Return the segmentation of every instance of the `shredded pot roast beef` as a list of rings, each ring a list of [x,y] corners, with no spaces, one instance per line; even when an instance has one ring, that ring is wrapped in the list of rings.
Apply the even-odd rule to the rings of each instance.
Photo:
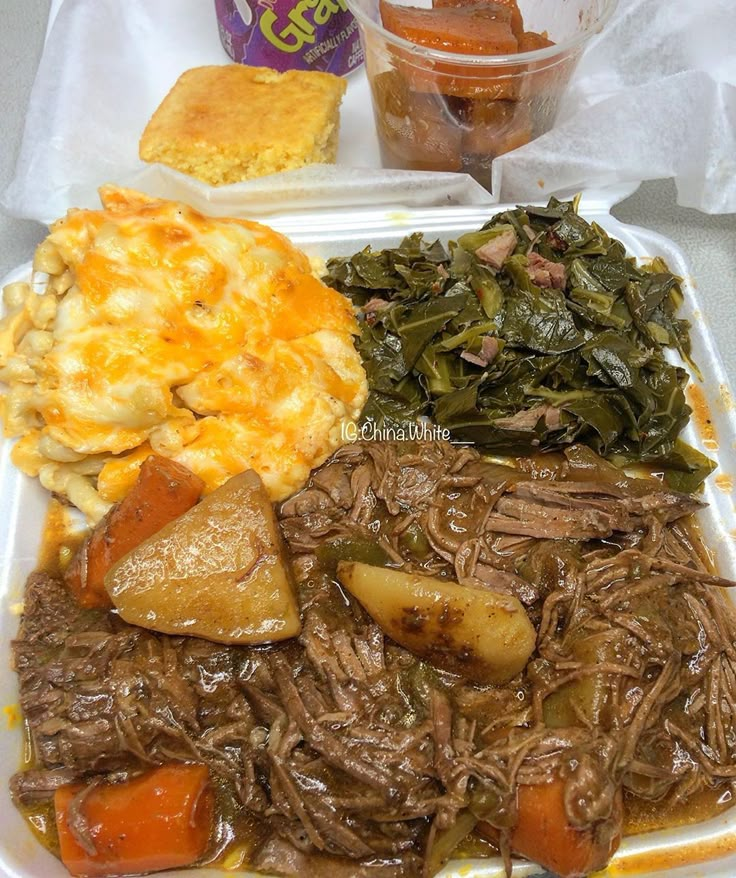
[[[603,864],[621,830],[621,791],[651,800],[682,796],[736,777],[736,658],[732,612],[717,586],[730,584],[711,574],[686,518],[702,504],[648,480],[629,479],[582,447],[518,470],[486,462],[475,451],[443,444],[360,443],[340,449],[279,512],[296,574],[304,626],[299,640],[265,648],[225,646],[194,638],[161,635],[125,624],[113,613],[79,608],[61,583],[39,572],[29,579],[21,631],[14,647],[23,710],[34,742],[38,766],[14,777],[13,792],[20,803],[36,801],[73,780],[124,777],[170,761],[204,761],[229,799],[261,826],[249,862],[257,869],[291,875],[407,876],[433,873],[452,848],[440,856],[455,828],[483,823],[509,861],[520,786],[563,780],[568,823],[593,833]],[[479,686],[437,670],[390,641],[335,581],[335,564],[344,558],[394,566],[514,595],[525,605],[538,633],[537,648],[524,672],[505,686]],[[213,857],[231,841],[223,816],[212,845]],[[82,809],[75,831],[85,836]]]

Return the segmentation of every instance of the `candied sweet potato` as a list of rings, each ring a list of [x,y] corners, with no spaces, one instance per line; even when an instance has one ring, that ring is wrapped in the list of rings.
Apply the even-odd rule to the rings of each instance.
[[[492,6],[480,3],[469,6],[428,9],[399,5],[381,0],[380,7],[382,21],[385,27],[394,34],[419,45],[442,51],[478,55],[502,55],[514,53],[518,50],[518,42],[511,30],[509,21],[499,20]]]
[[[465,170],[485,185],[490,185],[490,160],[530,142],[534,130],[546,130],[557,105],[561,85],[568,79],[569,69],[567,59],[555,57],[524,63],[514,60],[519,52],[531,52],[554,45],[546,33],[527,32],[516,0],[432,0],[432,8],[397,5],[389,0],[379,0],[382,22],[387,30],[419,47],[451,53],[477,56],[479,62],[424,55],[420,49],[406,48],[390,43],[387,50],[395,69],[378,74],[372,82],[375,111],[384,165],[395,167],[438,170]]]
[[[396,70],[381,72],[372,83],[383,161],[386,166],[417,170],[460,170],[462,164],[461,147],[463,130],[458,119],[453,115],[450,104],[452,100],[436,94],[411,91],[401,73]]]
[[[494,158],[529,142],[532,136],[531,116],[528,105],[523,102],[475,100],[471,102],[468,115],[468,128],[464,131],[462,149],[465,154],[488,156]]]
[[[395,5],[387,0],[381,0],[380,5],[383,24],[391,32],[418,45],[440,51],[487,57],[513,55],[517,53],[518,43],[507,18],[498,16],[493,5],[478,3],[469,6],[428,9]],[[409,88],[417,92],[435,93],[457,97],[470,97],[481,96],[493,99],[514,99],[518,86],[516,76],[521,68],[513,64],[503,65],[498,68],[433,59],[426,59],[410,51],[396,47],[391,50],[396,60],[396,68],[406,79]]]
[[[523,32],[518,37],[518,52],[526,52],[535,51],[555,45],[546,35],[534,32]]]
[[[518,5],[518,0],[494,0],[497,4],[507,8],[511,14],[511,26],[513,33],[517,36],[523,32],[524,28],[522,14]]]
[[[510,22],[511,29],[515,36],[520,36],[523,32],[524,27],[521,13],[518,6],[517,0],[482,0],[433,0],[432,4],[434,8],[440,8],[470,6],[477,5],[484,3],[488,7],[492,7],[495,15],[502,19]]]

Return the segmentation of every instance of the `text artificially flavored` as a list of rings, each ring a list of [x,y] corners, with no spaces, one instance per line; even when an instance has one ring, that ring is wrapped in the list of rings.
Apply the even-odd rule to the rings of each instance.
[[[215,0],[220,36],[224,48],[235,62],[258,66],[266,66],[281,71],[292,69],[321,71],[341,75],[349,73],[363,63],[363,53],[359,38],[357,23],[347,8],[345,0]]]

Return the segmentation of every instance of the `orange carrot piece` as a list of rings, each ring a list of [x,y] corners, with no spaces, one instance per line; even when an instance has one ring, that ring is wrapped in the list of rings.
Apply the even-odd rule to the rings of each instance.
[[[582,878],[604,867],[608,862],[620,843],[621,814],[620,796],[617,800],[612,817],[591,829],[581,830],[574,827],[568,822],[564,802],[564,781],[558,778],[549,783],[536,785],[520,785],[517,791],[518,821],[511,837],[511,850],[565,878]],[[499,831],[482,821],[477,827],[478,832],[494,841],[498,841]]]
[[[182,465],[163,457],[150,455],[141,466],[138,479],[124,499],[114,506],[80,547],[65,574],[66,584],[77,600],[84,607],[110,608],[112,604],[104,587],[104,578],[109,569],[124,555],[196,504],[205,486],[200,478]]]
[[[63,786],[56,791],[54,801],[62,862],[72,875],[93,878],[157,871],[191,865],[204,855],[208,846],[214,819],[214,795],[210,786],[208,766],[198,764],[173,764],[155,769],[128,782],[93,787],[77,805],[89,828],[82,843],[69,824],[69,810],[73,799],[84,790],[84,785]]]

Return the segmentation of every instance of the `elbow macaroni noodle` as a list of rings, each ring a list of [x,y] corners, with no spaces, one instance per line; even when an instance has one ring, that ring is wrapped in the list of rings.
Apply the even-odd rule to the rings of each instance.
[[[95,488],[95,480],[105,460],[91,457],[63,445],[52,437],[40,432],[41,421],[34,405],[34,386],[40,361],[53,348],[53,334],[49,330],[56,313],[56,296],[64,294],[68,288],[54,283],[56,277],[50,272],[69,274],[55,251],[44,242],[38,249],[34,263],[34,271],[46,271],[49,275],[45,294],[37,295],[31,283],[18,282],[7,285],[2,292],[6,312],[0,323],[0,381],[9,386],[0,407],[6,437],[25,437],[13,448],[12,461],[24,472],[36,476],[47,490],[66,498],[93,523],[101,519],[112,504],[103,500]]]
[[[255,468],[275,501],[289,495],[343,440],[344,426],[355,422],[367,395],[367,382],[351,337],[357,330],[350,303],[316,279],[305,256],[279,234],[252,222],[204,217],[186,206],[110,187],[102,191],[103,211],[77,210],[55,224],[35,253],[31,281],[8,284],[3,291],[4,312],[0,324],[0,412],[6,437],[18,438],[12,452],[13,463],[48,489],[80,509],[91,523],[97,522],[134,482],[141,462],[151,453],[172,457],[199,474],[210,491],[244,468]]]

